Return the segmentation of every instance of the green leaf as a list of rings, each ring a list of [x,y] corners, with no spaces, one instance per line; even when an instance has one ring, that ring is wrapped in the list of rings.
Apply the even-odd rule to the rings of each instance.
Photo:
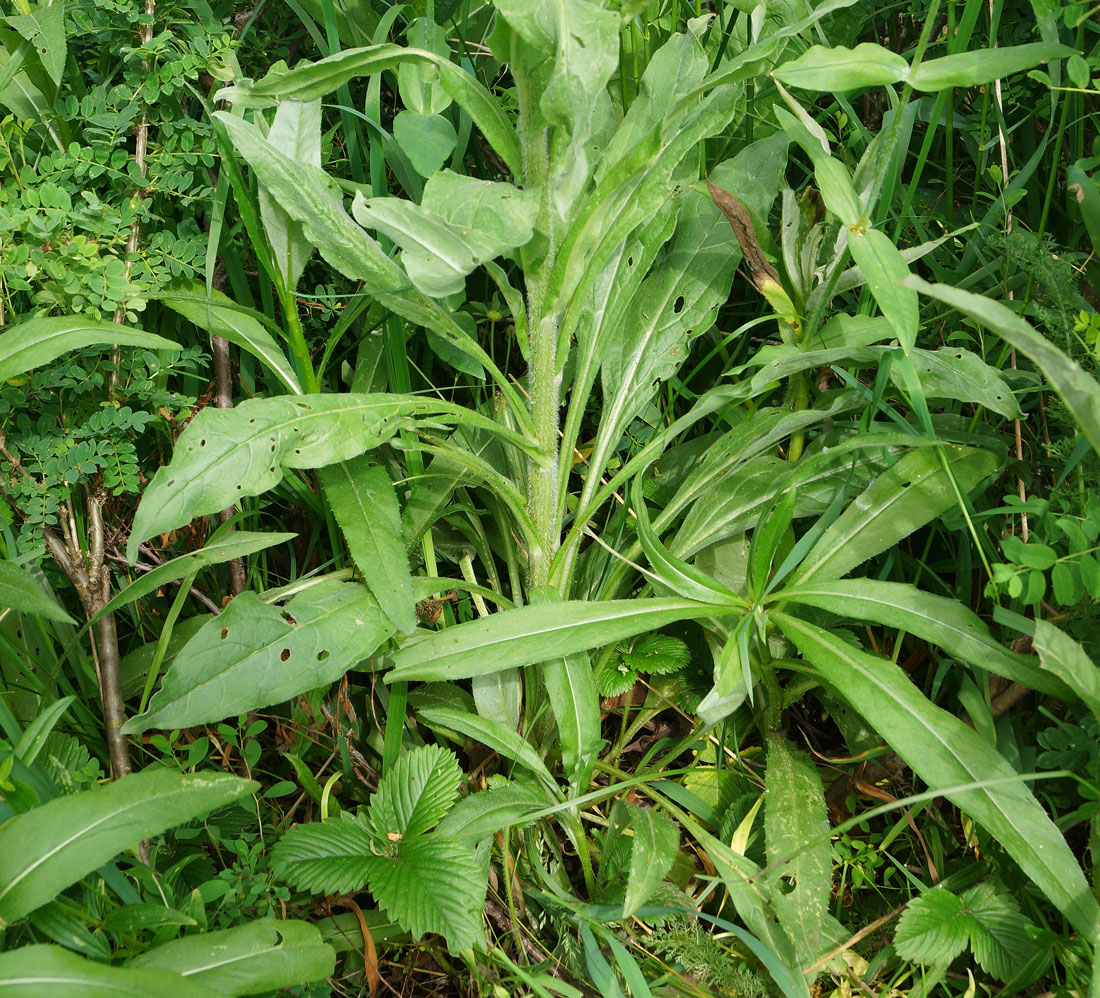
[[[442,727],[470,737],[506,757],[518,763],[543,781],[548,788],[556,788],[556,782],[535,748],[513,729],[498,722],[459,710],[447,708],[424,708],[417,713],[429,725]]]
[[[1060,629],[1047,621],[1036,620],[1033,642],[1042,669],[1057,677],[1081,700],[1096,717],[1100,720],[1100,671],[1081,645]]]
[[[125,733],[137,733],[154,728],[165,729],[191,727],[282,702],[314,688],[330,684],[367,656],[392,634],[392,628],[365,587],[328,580],[292,598],[281,610],[248,591],[234,598],[223,613],[206,623],[177,655],[145,713],[131,718],[123,727]]]
[[[166,561],[137,578],[114,596],[97,616],[112,613],[124,606],[128,605],[172,582],[197,573],[204,568],[224,563],[292,540],[298,535],[291,533],[267,533],[244,531],[232,531],[213,540],[197,551]]]
[[[356,565],[382,610],[403,634],[412,634],[416,627],[415,602],[411,573],[402,535],[400,511],[392,483],[384,468],[365,455],[323,468],[319,477],[333,513],[343,533]]]
[[[906,283],[915,290],[948,304],[995,332],[1010,345],[1026,355],[1036,364],[1070,411],[1095,450],[1100,454],[1100,385],[1073,360],[1009,308],[982,296],[940,284],[930,284],[912,275]]]
[[[59,946],[38,944],[20,947],[0,955],[0,998],[81,998],[85,996],[109,998],[153,998],[170,995],[174,998],[219,998],[228,992],[213,989],[166,970],[114,967],[86,959]]]
[[[512,783],[471,794],[459,801],[444,818],[438,827],[438,834],[442,837],[459,841],[479,842],[506,828],[512,827],[523,828],[533,823],[530,816],[554,803],[545,793],[539,793],[522,784]]]
[[[366,228],[374,228],[388,236],[401,248],[401,261],[414,286],[430,297],[445,297],[465,289],[465,277],[478,266],[514,248],[522,246],[531,239],[539,197],[537,190],[520,190],[511,184],[478,180],[445,170],[432,176],[426,183],[420,205],[400,198],[380,197],[367,199],[358,194],[352,208],[355,219]]]
[[[851,49],[840,45],[831,49],[815,44],[793,61],[785,62],[771,74],[785,84],[806,89],[838,93],[863,88],[897,83],[908,76],[909,66],[904,58],[876,44],[862,43]]]
[[[919,324],[919,306],[916,291],[901,284],[910,272],[902,254],[884,233],[861,225],[848,226],[848,245],[853,258],[861,271],[867,286],[905,352],[909,353],[915,345]]]
[[[138,506],[126,554],[132,563],[142,540],[185,525],[193,518],[226,509],[244,497],[257,495],[278,485],[287,469],[320,467],[350,459],[391,440],[397,433],[414,428],[416,416],[430,416],[446,422],[471,422],[515,436],[484,417],[452,404],[413,396],[328,394],[248,399],[229,411],[207,406],[194,417],[177,440],[171,463],[158,469]]]
[[[832,848],[828,838],[829,827],[823,788],[815,767],[802,753],[795,752],[782,734],[771,732],[767,737],[765,816],[767,860],[773,885],[772,902],[788,935],[799,942],[803,953],[811,959],[821,954],[822,930],[827,912],[832,880]]]
[[[394,667],[387,675],[385,682],[466,678],[513,666],[529,665],[619,641],[678,620],[703,618],[731,612],[734,607],[709,605],[686,600],[657,598],[595,602],[571,601],[512,609],[410,640],[393,653]]]
[[[835,158],[825,155],[819,155],[814,161],[814,171],[821,195],[827,209],[839,219],[851,231],[861,229],[865,223],[866,211],[853,185],[847,168]]]
[[[395,117],[392,125],[394,138],[416,171],[423,177],[430,178],[441,169],[456,147],[458,137],[453,125],[447,118],[439,114],[402,110]]]
[[[917,90],[934,92],[954,87],[973,87],[980,86],[1051,61],[1075,54],[1075,48],[1057,43],[1040,42],[965,52],[922,62],[909,74],[909,83]]]
[[[623,905],[623,920],[627,919],[651,898],[672,867],[679,845],[679,829],[669,818],[653,809],[633,805],[620,801],[615,806],[611,822],[620,824],[632,832],[629,871]]]
[[[426,836],[399,843],[394,857],[370,856],[368,886],[380,906],[416,939],[429,932],[444,935],[450,952],[459,954],[482,941],[482,913],[487,887],[487,872],[476,859],[472,847],[433,836]]]
[[[65,623],[74,623],[73,618],[53,599],[44,590],[23,567],[10,561],[0,560],[0,608],[13,608],[23,613]]]
[[[578,653],[549,660],[543,663],[542,669],[546,693],[557,724],[564,771],[575,792],[582,793],[586,791],[602,742],[601,731],[600,700],[588,654]]]
[[[931,449],[912,450],[880,476],[826,529],[792,576],[792,584],[842,577],[864,561],[885,550],[953,507],[959,501],[938,455]],[[964,495],[996,471],[998,460],[992,453],[955,445],[943,446],[955,481]]]
[[[166,305],[212,335],[219,336],[250,353],[268,367],[293,394],[302,394],[302,389],[295,373],[278,343],[257,319],[243,311],[224,294],[214,289],[208,299],[205,286],[201,281],[180,279],[172,283],[160,299]]]
[[[56,799],[14,818],[0,833],[0,854],[5,858],[0,870],[0,923],[11,923],[54,898],[59,892],[134,844],[256,791],[258,784],[226,774],[209,772],[186,774],[154,766],[103,787]]]
[[[908,355],[927,397],[950,399],[978,404],[1009,419],[1023,418],[1023,414],[1012,391],[997,370],[970,351],[956,347],[947,347],[934,351],[915,349]]]
[[[273,103],[273,98],[288,98],[305,101],[322,97],[358,76],[375,74],[402,64],[425,64],[437,70],[441,87],[469,113],[475,124],[515,177],[522,177],[522,157],[518,138],[499,102],[470,74],[436,53],[389,44],[347,50],[316,62],[299,65],[289,72],[272,73],[248,90],[233,88],[218,95],[218,99],[241,99],[244,104]]]
[[[1001,894],[991,882],[985,881],[963,892],[961,900],[972,921],[970,929],[970,944],[978,963],[983,969],[1003,982],[1007,982],[1023,970],[1026,965],[1036,954],[1038,947],[1035,941],[1035,925],[1021,913],[1013,900]]]
[[[943,888],[933,888],[909,903],[898,924],[894,940],[895,949],[902,958],[916,963],[946,966],[966,949],[969,939],[969,917],[960,898]]]
[[[304,921],[264,918],[223,930],[192,935],[165,942],[134,958],[128,966],[135,968],[151,968],[174,971],[190,982],[198,982],[226,996],[250,995],[306,984],[333,975],[335,960],[335,950],[323,943],[317,927]]]
[[[901,668],[890,661],[859,650],[836,635],[785,614],[774,613],[769,616],[837,693],[875,728],[930,789],[941,790],[955,804],[983,825],[1080,933],[1092,937],[1100,923],[1100,913],[1081,868],[1057,828],[1012,767],[984,738],[958,718],[928,701]],[[971,783],[987,784],[978,789],[954,790],[950,788]]]
[[[399,758],[397,764],[383,776],[369,806],[368,819],[381,842],[396,834],[402,839],[408,839],[429,831],[439,823],[457,798],[463,774],[453,753],[439,746],[432,745],[414,748]]]
[[[345,813],[324,822],[298,825],[286,831],[272,850],[271,861],[274,873],[296,888],[318,894],[355,893],[366,883],[372,852],[373,838],[363,823]]]
[[[43,2],[29,13],[10,15],[2,19],[33,45],[43,68],[56,87],[61,84],[68,52],[64,18],[65,6],[63,0],[55,0],[48,4]]]
[[[94,346],[106,346],[116,344],[177,352],[181,349],[177,343],[141,330],[107,321],[96,321],[77,316],[62,316],[30,319],[7,327],[0,335],[0,383],[25,375],[31,369],[48,364],[65,353]]]

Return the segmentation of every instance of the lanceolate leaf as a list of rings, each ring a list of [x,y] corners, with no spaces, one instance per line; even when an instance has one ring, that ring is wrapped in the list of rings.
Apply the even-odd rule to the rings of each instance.
[[[563,767],[577,794],[585,792],[602,742],[599,696],[588,654],[578,653],[549,660],[543,663],[543,675],[547,696],[557,722]]]
[[[939,456],[929,447],[908,453],[860,494],[822,535],[793,575],[791,584],[841,577],[863,562],[891,546],[956,505],[957,496]],[[950,444],[943,449],[958,487],[964,495],[993,473],[999,463],[992,453]]]
[[[527,447],[522,438],[474,412],[448,403],[413,396],[331,394],[250,399],[230,410],[206,407],[192,420],[177,441],[171,463],[157,470],[137,511],[126,554],[133,561],[140,543],[148,537],[183,526],[195,517],[225,509],[246,496],[257,495],[279,484],[286,469],[320,467],[353,458],[392,439],[399,432],[414,428],[416,417],[430,417],[450,423],[465,421],[488,427]]]
[[[253,792],[259,784],[226,774],[209,772],[186,774],[153,765],[139,773],[124,777],[105,787],[55,799],[17,817],[0,832],[0,857],[0,923],[13,922],[54,898],[63,889],[99,867],[126,848]]]
[[[115,967],[87,959],[59,946],[38,944],[20,947],[0,955],[0,998],[64,998],[77,995],[92,998],[150,998],[157,995],[179,998],[221,998],[231,992],[210,988],[197,981],[189,980],[169,970]]]
[[[1039,368],[1062,399],[1095,450],[1100,454],[1100,384],[1059,348],[1039,333],[1026,321],[1006,306],[982,296],[940,284],[930,284],[912,275],[907,281],[908,285],[918,291],[952,306],[992,330],[1013,347],[1028,356]]]
[[[509,784],[472,794],[460,800],[439,825],[438,831],[440,835],[452,840],[478,842],[508,827],[525,827],[533,822],[530,816],[555,803],[545,792],[539,793],[521,784]]]
[[[784,84],[807,89],[838,92],[896,83],[908,75],[909,65],[903,57],[876,44],[862,43],[851,49],[841,45],[831,49],[815,44],[795,60],[784,62],[772,74]]]
[[[401,516],[393,486],[385,469],[365,455],[332,465],[321,470],[320,478],[333,513],[346,539],[352,558],[382,610],[402,633],[411,634],[416,628],[415,601],[409,564],[402,536]]]
[[[853,258],[860,269],[868,288],[885,317],[889,322],[903,350],[908,354],[915,345],[919,322],[918,297],[913,290],[900,284],[909,274],[909,268],[899,250],[883,232],[860,225],[848,227],[848,245]]]
[[[323,942],[318,927],[304,921],[263,918],[223,930],[182,937],[159,945],[131,960],[129,967],[173,971],[188,981],[206,985],[219,994],[230,996],[248,995],[277,990],[322,979],[334,973],[335,951]]]
[[[0,608],[13,608],[22,613],[67,623],[73,623],[72,617],[38,585],[23,567],[7,560],[0,560]]]
[[[93,346],[118,344],[158,350],[180,351],[179,345],[171,340],[137,329],[105,321],[90,320],[79,316],[62,316],[30,319],[6,328],[0,335],[0,382],[6,382],[32,369],[49,363],[67,352]]]
[[[617,817],[632,830],[629,872],[623,907],[623,919],[627,918],[652,897],[654,892],[672,867],[679,844],[679,829],[669,818],[654,809],[640,807],[622,802],[616,805]]]
[[[857,578],[809,583],[782,590],[774,596],[774,601],[809,605],[846,617],[869,621],[908,632],[940,648],[950,655],[1008,679],[1021,682],[1038,691],[1064,699],[1069,695],[1068,687],[1052,676],[1044,673],[1037,658],[1006,650],[991,634],[984,621],[957,600],[934,595],[907,584]]]
[[[805,756],[794,751],[782,734],[770,733],[767,739],[765,814],[767,859],[773,878],[772,900],[787,934],[800,942],[801,949],[808,957],[815,958],[821,953],[822,934],[831,888],[832,856],[823,788],[816,769]]]
[[[688,600],[659,598],[595,602],[573,601],[524,607],[495,614],[411,640],[400,647],[394,655],[394,668],[386,675],[386,682],[411,679],[426,680],[465,678],[512,666],[528,665],[612,643],[657,628],[677,620],[706,618],[735,612],[736,607],[704,604]]]
[[[394,632],[365,587],[333,581],[313,587],[290,600],[283,609],[266,603],[249,591],[236,597],[222,614],[206,623],[177,655],[147,713],[131,718],[122,730],[135,733],[154,728],[190,727],[282,702],[308,690],[331,683],[371,653]]]
[[[993,834],[1024,871],[1082,934],[1092,939],[1100,923],[1100,913],[1082,869],[1057,828],[1012,767],[983,737],[949,712],[930,703],[898,666],[886,659],[863,652],[836,635],[814,625],[783,614],[773,613],[771,618],[831,687],[889,741],[892,747],[931,789],[942,789],[949,798]],[[955,791],[950,787],[985,782],[993,784],[979,789]]]
[[[1043,670],[1061,680],[1085,705],[1100,721],[1100,670],[1080,644],[1053,624],[1040,620],[1035,625],[1034,644]],[[1062,695],[1061,699],[1068,700],[1072,698]]]
[[[934,92],[953,87],[973,87],[980,86],[1053,60],[1073,55],[1076,51],[1072,47],[1055,43],[1040,42],[959,53],[923,62],[909,75],[909,81],[914,89]]]

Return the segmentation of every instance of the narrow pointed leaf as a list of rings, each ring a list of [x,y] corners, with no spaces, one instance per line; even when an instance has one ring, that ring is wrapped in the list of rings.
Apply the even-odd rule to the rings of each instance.
[[[1016,73],[1025,71],[1050,61],[1074,55],[1077,51],[1069,46],[1056,43],[1038,42],[1027,44],[964,52],[922,62],[909,76],[909,83],[917,90],[935,92],[954,87],[972,87],[981,86]]]
[[[851,90],[896,83],[908,76],[909,66],[904,58],[876,44],[862,43],[851,49],[841,45],[831,49],[815,44],[797,58],[781,65],[771,73],[784,84],[801,88],[838,93]]]
[[[1048,622],[1040,620],[1036,622],[1033,643],[1043,670],[1060,679],[1088,708],[1100,720],[1100,670],[1081,645],[1059,628]],[[1071,697],[1060,697],[1068,701]]]
[[[0,608],[12,608],[26,614],[66,623],[73,623],[73,619],[55,600],[51,599],[24,568],[10,561],[0,560]]]
[[[579,794],[586,790],[602,742],[599,696],[588,654],[578,653],[549,660],[543,663],[543,674],[547,696],[557,724],[564,771]]]
[[[867,286],[905,352],[909,353],[915,345],[919,323],[919,305],[916,292],[901,283],[909,274],[908,266],[899,250],[884,233],[861,224],[848,227],[848,245],[853,258],[860,269]]]
[[[620,820],[625,820],[632,832],[628,880],[623,905],[623,919],[628,918],[652,897],[654,892],[671,869],[679,846],[679,829],[669,818],[653,809],[622,803],[618,807]]]

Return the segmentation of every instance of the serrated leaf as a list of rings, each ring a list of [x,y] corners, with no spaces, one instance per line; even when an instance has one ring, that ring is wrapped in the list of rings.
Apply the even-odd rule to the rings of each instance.
[[[400,511],[392,483],[384,468],[365,455],[323,468],[319,476],[334,516],[342,531],[356,565],[382,610],[403,634],[412,634],[416,627],[415,601],[409,563],[402,535]]]
[[[614,820],[632,830],[629,872],[623,904],[623,920],[627,918],[650,899],[672,867],[679,844],[679,829],[668,817],[652,809],[620,802],[616,806]]]
[[[370,861],[373,857],[371,834],[362,823],[345,812],[327,821],[296,826],[288,830],[274,847],[271,856],[272,867],[276,874],[296,888],[319,894],[354,893],[367,882]]]
[[[970,931],[970,944],[979,965],[987,972],[1006,983],[1020,972],[1037,951],[1038,947],[1028,930],[1034,930],[1034,923],[1021,913],[1013,900],[998,892],[993,883],[985,881],[963,892],[960,899],[972,920]]]
[[[894,946],[899,956],[916,963],[945,966],[964,951],[969,941],[969,918],[959,897],[942,888],[934,888],[913,900],[902,915],[895,933]]]
[[[0,833],[0,854],[5,858],[0,868],[0,922],[13,922],[56,896],[59,892],[142,839],[148,839],[173,826],[202,815],[255,791],[259,784],[226,774],[209,772],[189,774],[154,766],[103,787],[55,799],[14,818]]]
[[[312,587],[289,601],[281,610],[248,591],[236,597],[222,614],[206,623],[176,656],[147,712],[129,719],[122,729],[129,734],[155,728],[190,727],[282,702],[314,688],[328,685],[372,653],[394,630],[364,586],[331,581]]]
[[[65,5],[63,0],[55,0],[51,3],[41,3],[27,13],[21,13],[7,16],[3,20],[33,45],[42,66],[55,86],[60,86],[67,56],[67,43],[65,27]]]
[[[621,652],[622,659],[634,671],[648,673],[652,675],[665,675],[679,671],[689,663],[691,658],[690,650],[684,641],[664,634],[652,634],[645,636],[634,642],[629,651]]]
[[[530,815],[557,802],[522,784],[512,784],[496,787],[466,796],[452,808],[438,825],[437,833],[440,837],[460,841],[480,842],[507,827],[523,828],[531,823]]]
[[[794,751],[783,735],[772,732],[767,737],[765,816],[767,858],[773,885],[772,902],[788,935],[798,940],[807,956],[816,958],[822,950],[822,933],[831,889],[832,853],[823,787],[815,767],[805,756]]]
[[[306,984],[330,976],[334,971],[335,951],[323,942],[318,927],[303,921],[263,918],[227,929],[183,937],[168,941],[134,958],[128,966],[135,968],[152,968],[173,971],[189,981],[204,984],[221,994],[229,996],[249,995]]]
[[[443,935],[451,952],[457,954],[475,946],[482,938],[481,917],[487,886],[487,874],[476,860],[472,847],[443,839],[438,836],[424,836],[398,844],[395,857],[370,856],[368,885],[378,904],[407,931],[417,939],[430,932]]]
[[[439,746],[422,746],[413,749],[399,758],[395,766],[383,776],[369,805],[368,818],[380,841],[389,840],[395,835],[404,840],[423,834],[437,825],[457,798],[463,774],[453,753]]]
[[[227,993],[222,990],[215,990],[167,970],[115,967],[84,958],[59,946],[37,944],[20,947],[0,955],[0,997],[5,998],[64,998],[70,996],[97,998],[148,998],[170,995],[174,998],[219,998]]]

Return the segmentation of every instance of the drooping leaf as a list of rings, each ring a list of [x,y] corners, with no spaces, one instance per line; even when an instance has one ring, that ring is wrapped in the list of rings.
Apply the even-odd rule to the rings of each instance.
[[[171,970],[188,981],[206,985],[218,993],[232,997],[268,992],[321,980],[334,972],[335,950],[323,943],[317,926],[303,921],[262,918],[227,929],[182,937],[158,945],[133,959],[129,967]]]
[[[13,608],[23,613],[65,623],[74,623],[73,619],[55,600],[51,599],[24,568],[10,561],[0,560],[0,608]]]
[[[403,634],[412,634],[416,626],[415,605],[410,568],[402,536],[401,516],[393,486],[384,468],[365,456],[327,466],[320,472],[320,479],[334,516],[342,531],[356,565],[382,610]]]
[[[16,948],[0,955],[0,998],[68,998],[77,996],[95,998],[148,998],[171,995],[176,998],[219,998],[228,992],[210,988],[199,982],[190,980],[168,970],[116,967],[85,958],[57,945],[35,944]]]
[[[871,483],[825,531],[792,576],[792,584],[839,578],[863,562],[898,542],[955,505],[957,497],[939,457],[929,448],[909,452]],[[948,444],[943,448],[958,487],[964,495],[993,473],[999,463],[992,453]]]
[[[806,956],[816,958],[822,950],[822,934],[831,888],[832,848],[828,838],[829,827],[823,788],[815,767],[806,757],[793,749],[782,734],[770,733],[767,738],[765,817],[767,858],[773,885],[772,902],[788,935],[798,940]]]
[[[142,771],[122,778],[104,787],[54,799],[15,818],[0,832],[0,854],[5,858],[0,868],[0,922],[13,922],[56,896],[62,890],[140,841],[254,792],[259,784],[227,774],[210,772],[184,774],[154,765]]]
[[[386,675],[386,682],[414,679],[421,680],[465,678],[512,666],[531,664],[609,644],[678,620],[699,618],[731,612],[732,607],[708,605],[681,599],[637,599],[597,602],[571,601],[546,605],[534,605],[501,612],[405,642],[394,654],[394,668]]]
[[[620,802],[616,804],[614,819],[632,831],[629,871],[623,905],[623,919],[627,918],[650,899],[672,867],[679,844],[679,829],[668,817],[653,809]]]
[[[1081,700],[1096,717],[1100,720],[1100,670],[1079,643],[1053,624],[1037,619],[1033,641],[1042,669],[1057,677]]]
[[[1100,913],[1081,868],[1064,838],[1011,765],[978,733],[949,712],[929,702],[900,667],[886,659],[863,652],[836,635],[814,625],[783,614],[769,615],[834,691],[891,743],[893,749],[931,789],[939,790],[994,835],[1022,869],[1082,934],[1094,933],[1100,923]],[[949,789],[975,782],[981,788],[964,790]]]
[[[229,411],[208,406],[195,416],[177,440],[171,463],[156,470],[139,506],[127,547],[127,557],[133,562],[141,542],[151,536],[183,526],[193,518],[228,508],[244,497],[260,494],[280,483],[286,469],[319,467],[351,459],[392,439],[400,431],[412,429],[418,416],[453,422],[467,421],[496,428],[494,422],[455,405],[414,396],[330,394],[248,399]]]
[[[783,63],[772,74],[786,85],[837,93],[874,86],[894,84],[908,76],[909,66],[903,57],[877,44],[861,43],[853,49],[842,46],[827,48],[820,45],[813,45],[796,59]]]
[[[457,798],[463,774],[453,753],[439,746],[418,746],[400,757],[396,765],[383,776],[371,800],[368,816],[380,841],[395,835],[402,840],[426,833],[437,825]]]
[[[135,733],[155,728],[190,727],[279,703],[316,687],[328,685],[370,654],[394,631],[365,587],[328,580],[294,597],[281,609],[265,602],[249,591],[234,598],[224,612],[206,623],[176,656],[146,712],[127,721],[122,730]]]
[[[93,346],[118,344],[157,350],[180,351],[180,346],[175,342],[141,330],[107,321],[96,321],[76,315],[34,318],[6,327],[0,335],[0,382],[5,382],[22,375],[34,368],[48,364],[65,353]]]

